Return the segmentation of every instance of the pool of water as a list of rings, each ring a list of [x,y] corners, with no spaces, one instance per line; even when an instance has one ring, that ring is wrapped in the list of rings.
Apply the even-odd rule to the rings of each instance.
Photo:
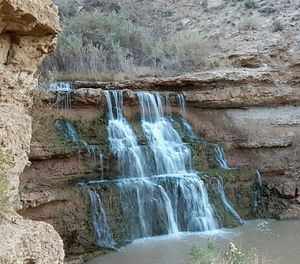
[[[115,252],[110,253],[99,257],[89,262],[89,264],[187,264],[192,263],[190,253],[192,245],[195,243],[201,247],[205,247],[207,243],[207,239],[210,237],[217,241],[219,247],[225,249],[232,240],[238,247],[247,248],[256,247],[260,255],[265,259],[271,260],[267,263],[294,264],[300,264],[300,221],[287,221],[265,220],[253,220],[247,222],[242,226],[232,229],[222,229],[211,232],[197,233],[181,233],[172,235],[155,237],[137,240]]]

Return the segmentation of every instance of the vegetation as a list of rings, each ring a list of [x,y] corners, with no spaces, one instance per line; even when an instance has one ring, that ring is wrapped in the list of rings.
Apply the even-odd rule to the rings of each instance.
[[[159,34],[157,28],[149,26],[150,17],[148,10],[136,10],[134,3],[129,2],[121,7],[110,5],[108,11],[98,2],[99,6],[86,5],[89,9],[80,10],[73,0],[57,0],[60,12],[62,28],[62,32],[59,37],[56,52],[47,58],[41,68],[42,76],[47,79],[71,80],[75,79],[106,80],[112,79],[116,80],[129,78],[137,76],[157,75],[162,74],[169,75],[192,71],[206,67],[204,59],[218,47],[218,38],[203,39],[197,28],[181,31],[175,31],[168,34]],[[160,10],[160,16],[169,16],[171,11],[167,10]]]
[[[260,259],[255,248],[247,250],[243,250],[239,249],[231,242],[227,250],[223,254],[218,248],[216,242],[211,239],[208,239],[207,248],[205,249],[200,248],[195,245],[194,244],[191,250],[191,253],[193,264],[251,264],[266,263],[270,263],[266,260],[260,260]]]
[[[6,202],[7,196],[6,196],[8,188],[8,183],[7,179],[6,170],[7,165],[9,162],[8,156],[0,150],[0,218],[2,214],[2,213],[6,212]]]
[[[0,151],[0,168],[2,168],[7,162],[7,156]]]
[[[285,30],[288,17],[277,14],[281,9],[282,3],[252,0],[212,1],[203,0],[199,1],[188,1],[184,0],[170,1],[122,0],[53,0],[58,4],[62,31],[59,36],[56,51],[45,59],[40,69],[42,78],[46,81],[50,80],[69,81],[75,80],[98,81],[115,81],[150,76],[171,76],[215,68],[234,67],[239,66],[238,62],[232,54],[236,54],[245,44],[243,38],[247,39],[248,31],[262,31],[279,32]],[[249,45],[254,48],[256,44],[250,40]]]

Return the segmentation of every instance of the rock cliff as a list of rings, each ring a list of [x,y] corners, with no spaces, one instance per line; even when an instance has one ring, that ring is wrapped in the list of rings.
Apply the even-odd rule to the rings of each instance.
[[[58,19],[56,6],[49,0],[44,1],[0,0],[0,7],[0,213],[1,217],[0,222],[0,263],[62,263],[64,255],[62,248],[62,242],[59,236],[49,224],[24,220],[13,211],[19,207],[18,196],[19,176],[27,163],[31,137],[31,118],[28,111],[32,105],[32,92],[37,84],[37,68],[47,54],[54,50],[58,30]]]
[[[298,5],[295,1],[256,1],[266,4],[275,4],[273,10],[260,7],[255,10],[246,10],[241,16],[249,17],[256,23],[255,14],[260,13],[259,27],[255,28],[252,21],[239,21],[245,23],[239,30],[233,31],[230,24],[231,15],[240,16],[227,5],[226,9],[221,6],[210,7],[214,16],[208,12],[195,16],[208,21],[210,34],[217,30],[223,33],[223,27],[211,26],[209,20],[229,27],[225,37],[221,37],[222,49],[213,59],[221,66],[219,68],[171,78],[147,78],[134,81],[114,82],[73,82],[74,89],[70,94],[38,93],[33,111],[33,139],[31,143],[30,159],[32,166],[26,168],[21,177],[21,197],[22,209],[18,212],[27,218],[44,221],[53,224],[64,240],[68,255],[82,254],[96,250],[92,227],[89,197],[76,185],[79,181],[102,177],[111,179],[116,176],[116,160],[110,155],[105,118],[105,102],[104,89],[125,89],[124,100],[126,116],[135,124],[139,109],[134,91],[143,90],[156,91],[168,93],[172,106],[179,106],[175,103],[176,93],[184,93],[187,106],[187,116],[197,132],[209,142],[223,144],[230,168],[242,167],[224,176],[226,190],[242,217],[275,217],[281,219],[299,218],[300,162],[299,158],[300,106],[300,45]],[[101,146],[104,155],[102,163],[98,160],[93,163],[88,149],[78,148],[60,134],[55,127],[59,121],[70,121],[74,123],[82,139],[92,146]],[[214,165],[209,165],[211,150],[205,146],[194,146],[196,162],[199,168],[216,174]],[[259,208],[255,208],[251,199],[253,183],[256,177],[255,168],[261,172],[264,186]],[[272,31],[275,21],[268,12],[277,17],[285,28],[281,31]],[[110,202],[108,196],[105,202]],[[181,13],[181,9],[176,10]]]

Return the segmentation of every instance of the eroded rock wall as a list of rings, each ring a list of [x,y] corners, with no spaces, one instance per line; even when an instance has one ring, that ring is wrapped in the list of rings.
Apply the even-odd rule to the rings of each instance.
[[[32,105],[32,91],[37,87],[37,68],[47,54],[53,51],[59,29],[58,24],[57,7],[49,0],[42,1],[0,0],[0,216],[0,263],[62,263],[64,256],[61,239],[51,226],[45,223],[34,222],[24,220],[14,212],[14,208],[19,208],[18,196],[19,176],[28,162],[28,158],[31,136],[31,118],[28,113]]]

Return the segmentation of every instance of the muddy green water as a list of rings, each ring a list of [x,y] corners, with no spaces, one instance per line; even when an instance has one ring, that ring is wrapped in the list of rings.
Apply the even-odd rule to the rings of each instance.
[[[89,264],[191,264],[190,251],[193,243],[205,247],[209,236],[213,238],[218,242],[219,247],[225,249],[232,240],[238,246],[244,248],[249,248],[256,247],[260,255],[267,259],[273,261],[267,263],[294,264],[300,264],[300,221],[287,221],[265,220],[247,221],[243,226],[232,229],[223,229],[212,232],[204,233],[182,233],[175,235],[163,236],[137,240],[131,244],[121,249],[117,252],[113,252],[90,261]]]

